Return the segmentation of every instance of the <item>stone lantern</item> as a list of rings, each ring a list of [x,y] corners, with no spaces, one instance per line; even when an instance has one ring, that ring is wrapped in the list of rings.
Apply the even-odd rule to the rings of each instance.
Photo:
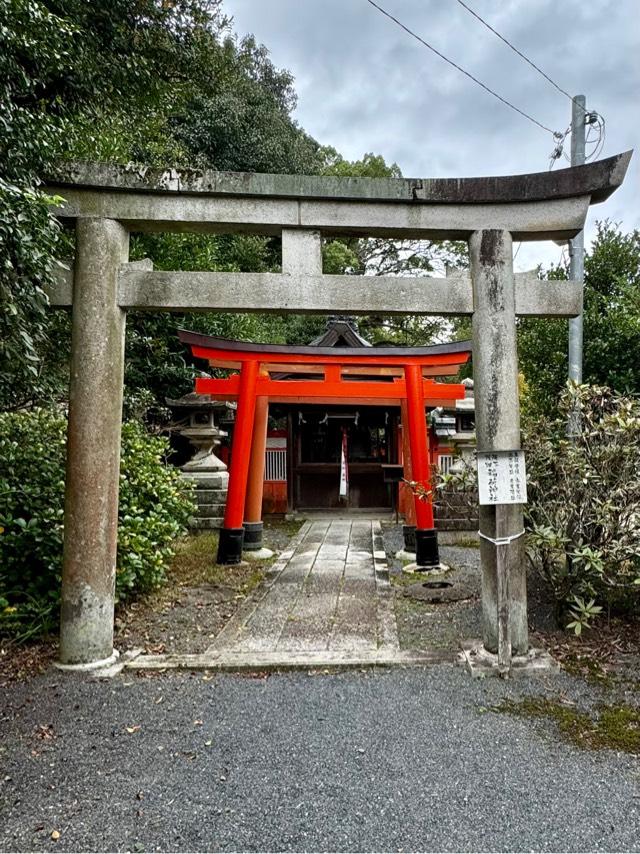
[[[193,457],[181,466],[182,475],[194,483],[196,502],[198,506],[197,516],[190,519],[190,527],[194,529],[216,529],[222,526],[226,502],[229,477],[226,464],[216,455],[215,450],[228,434],[216,424],[216,420],[227,420],[236,407],[236,403],[213,400],[207,395],[197,395],[192,393],[175,400],[167,399],[166,403],[172,410],[172,430],[187,439],[195,449]]]

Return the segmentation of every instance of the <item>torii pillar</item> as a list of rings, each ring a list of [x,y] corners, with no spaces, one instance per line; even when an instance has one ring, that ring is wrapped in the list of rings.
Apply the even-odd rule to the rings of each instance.
[[[242,366],[240,374],[240,386],[232,446],[228,493],[223,526],[220,531],[217,558],[217,563],[231,565],[240,563],[242,559],[244,532],[243,527],[247,481],[249,469],[256,404],[256,387],[259,371],[259,361],[247,361]]]
[[[478,452],[520,450],[520,418],[515,306],[515,290],[511,233],[500,230],[485,230],[472,233],[469,243],[474,309],[472,317],[473,339],[473,355],[477,448]],[[479,507],[482,578],[483,642],[486,649],[493,653],[498,653],[498,601],[497,548],[505,549],[506,577],[508,581],[510,642],[513,654],[525,655],[528,649],[526,566],[524,555],[523,518],[523,505],[505,504]],[[506,545],[496,545],[495,539],[517,537]]]
[[[269,404],[268,397],[260,394],[256,399],[250,461],[248,475],[243,528],[244,532],[243,550],[246,557],[257,559],[264,559],[272,556],[273,552],[263,547],[263,532],[262,509],[264,485],[265,462]]]
[[[409,364],[404,367],[407,397],[407,418],[409,430],[409,441],[411,458],[412,478],[423,491],[423,495],[415,494],[416,540],[416,563],[418,568],[425,569],[438,567],[440,563],[437,536],[434,524],[433,504],[430,492],[431,485],[427,431],[425,416],[425,403],[423,387],[422,369],[420,365]]]
[[[398,554],[404,557],[406,552],[415,553],[415,531],[416,527],[415,504],[414,496],[408,484],[412,482],[413,478],[409,437],[408,415],[406,398],[401,403],[401,421],[402,443],[403,475],[405,481],[402,485],[405,491],[404,507],[405,521],[403,528],[403,549]]]

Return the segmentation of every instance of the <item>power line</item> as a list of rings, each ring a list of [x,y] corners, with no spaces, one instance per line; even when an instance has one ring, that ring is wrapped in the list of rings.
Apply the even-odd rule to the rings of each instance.
[[[493,33],[513,51],[547,80],[554,87],[573,102],[573,97],[557,83],[538,66],[486,21],[473,9],[466,4],[463,0],[457,0],[458,3]],[[586,115],[590,111],[584,110]]]
[[[463,0],[456,0],[460,5],[495,35],[514,52],[533,68],[553,86],[573,103],[575,99],[554,80],[483,18]],[[585,160],[595,159],[601,153],[605,139],[605,120],[599,113],[585,109],[582,105],[577,104],[578,108],[582,110],[585,116],[585,123],[589,125],[589,129],[586,142],[592,145],[591,151]],[[568,159],[563,150],[564,143],[567,137],[571,132],[571,126],[561,135],[556,136],[557,145],[550,156],[550,170],[558,158],[562,156]],[[591,132],[594,127],[598,133],[598,140],[591,140]]]
[[[368,3],[410,35],[450,65],[473,81],[488,93],[516,112],[536,125],[543,130],[551,134],[556,140],[564,138],[564,134],[554,131],[531,116],[500,95],[483,83],[477,78],[443,54],[416,33],[387,11],[372,0],[367,0]]]
[[[564,89],[521,51],[517,48],[463,0],[456,0],[459,4],[495,35],[505,44],[550,83],[557,90],[564,95],[573,103],[574,99],[570,93]],[[604,146],[605,138],[605,120],[599,113],[584,108],[580,104],[576,105],[585,113],[585,122],[589,127],[587,142],[593,146],[586,160],[595,159],[601,152]],[[571,132],[571,126],[564,133],[556,137],[557,144],[550,157],[550,169],[552,168],[556,160],[563,156],[563,146],[567,137]],[[599,136],[597,140],[591,140],[591,132],[594,127]]]

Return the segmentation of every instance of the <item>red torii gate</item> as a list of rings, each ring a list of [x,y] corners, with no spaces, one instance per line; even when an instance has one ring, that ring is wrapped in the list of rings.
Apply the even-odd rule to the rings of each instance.
[[[260,522],[266,435],[269,402],[381,405],[401,405],[404,431],[408,432],[411,461],[411,479],[424,488],[425,498],[415,497],[416,543],[416,564],[425,567],[439,565],[439,557],[432,502],[429,497],[430,483],[428,436],[425,421],[425,405],[436,406],[465,397],[465,387],[460,384],[436,382],[429,377],[454,375],[471,354],[469,345],[413,348],[367,348],[357,351],[349,348],[255,344],[218,338],[181,330],[178,334],[181,341],[190,346],[193,356],[207,360],[212,367],[239,370],[237,374],[222,379],[196,378],[195,391],[222,400],[238,400],[233,440],[227,501],[217,558],[219,563],[234,564],[241,561],[245,527]],[[303,374],[299,379],[281,379],[282,375]]]

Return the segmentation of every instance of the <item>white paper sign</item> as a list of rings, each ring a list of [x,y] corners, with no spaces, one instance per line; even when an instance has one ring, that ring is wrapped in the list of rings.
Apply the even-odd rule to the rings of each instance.
[[[479,495],[479,505],[508,504],[518,504],[527,502],[525,459],[523,451],[509,451],[487,452],[477,454],[477,460]]]

